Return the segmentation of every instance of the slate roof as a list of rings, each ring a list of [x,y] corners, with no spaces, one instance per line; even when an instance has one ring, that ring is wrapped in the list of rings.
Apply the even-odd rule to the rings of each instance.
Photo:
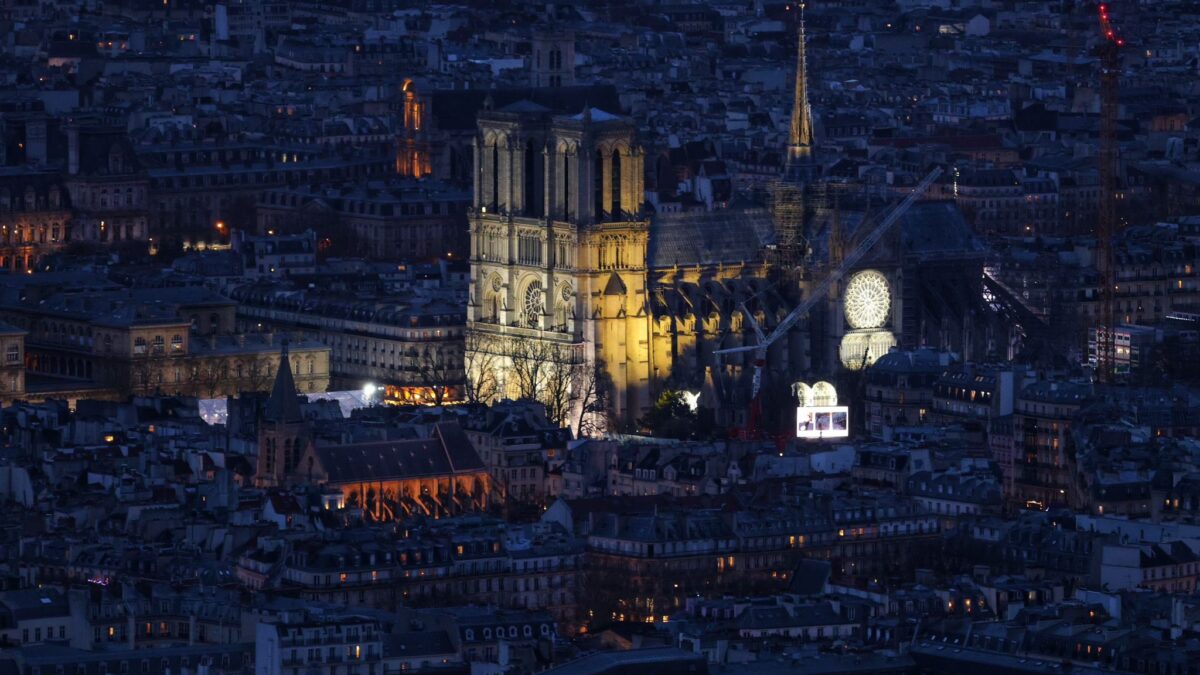
[[[315,452],[326,475],[327,482],[333,484],[397,480],[419,477],[439,476],[482,471],[484,466],[470,441],[457,424],[442,423],[435,426],[431,437],[411,440],[395,440],[357,444],[316,447]]]
[[[383,647],[386,656],[406,658],[451,654],[455,654],[456,650],[451,641],[448,632],[441,630],[433,631],[411,631],[385,636]]]
[[[774,242],[774,225],[771,215],[766,209],[752,208],[710,211],[658,214],[651,223],[649,247],[649,265],[653,269],[725,263],[730,264],[759,260],[766,245]]]
[[[901,217],[899,224],[905,253],[911,255],[934,255],[942,253],[973,253],[982,255],[987,249],[973,232],[955,203],[950,201],[928,201],[915,204]]]
[[[0,335],[22,335],[27,334],[27,331],[18,328],[2,321],[0,321]]]
[[[546,671],[546,675],[599,675],[603,673],[640,673],[644,675],[656,675],[660,673],[691,673],[706,672],[703,655],[690,653],[674,647],[656,647],[621,651],[608,651],[593,653]]]
[[[852,623],[848,619],[842,616],[828,603],[817,603],[819,604],[796,606],[793,610],[783,606],[748,606],[737,619],[736,624],[740,630],[762,630],[834,625]]]
[[[65,597],[56,590],[35,588],[9,591],[0,595],[0,604],[10,612],[15,621],[20,621],[65,616],[69,614],[69,608]]]
[[[604,296],[623,295],[627,294],[627,290],[625,285],[617,274],[612,273],[605,287]]]
[[[585,105],[618,114],[622,109],[616,89],[611,85],[595,85],[549,88],[530,88],[455,90],[436,91],[432,93],[432,112],[441,130],[475,130],[477,113],[483,110],[485,101],[490,95],[493,110],[500,110],[519,102],[518,110],[529,110],[532,104],[557,113],[578,114]]]
[[[817,596],[825,593],[825,587],[830,578],[831,570],[831,565],[828,561],[812,559],[802,559],[798,564],[789,583],[789,591],[804,595]]]

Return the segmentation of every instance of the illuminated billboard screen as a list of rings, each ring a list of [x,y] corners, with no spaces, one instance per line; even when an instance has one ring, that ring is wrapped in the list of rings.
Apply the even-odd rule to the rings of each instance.
[[[802,406],[797,408],[796,437],[801,438],[839,438],[848,437],[849,431],[848,406]]]

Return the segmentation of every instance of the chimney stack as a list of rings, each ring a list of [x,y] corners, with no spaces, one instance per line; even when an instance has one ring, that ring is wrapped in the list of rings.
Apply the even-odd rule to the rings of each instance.
[[[44,166],[47,162],[47,121],[45,117],[31,118],[26,123],[25,133],[26,149],[26,160],[28,164],[35,166]]]
[[[73,176],[79,174],[79,161],[80,157],[79,138],[79,127],[72,125],[67,128],[68,150],[68,173]]]

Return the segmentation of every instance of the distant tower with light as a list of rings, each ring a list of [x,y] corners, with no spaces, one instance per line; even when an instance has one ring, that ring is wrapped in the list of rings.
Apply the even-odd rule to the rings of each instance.
[[[813,142],[813,126],[808,94],[807,78],[806,31],[804,12],[805,5],[801,3],[797,45],[796,72],[785,169],[788,178],[807,183],[817,176],[817,166],[812,158]]]
[[[806,39],[804,7],[801,3],[797,43],[796,72],[787,149],[784,155],[781,176],[769,186],[772,214],[776,232],[776,242],[769,255],[775,266],[781,271],[789,274],[798,272],[809,253],[809,234],[806,230],[811,202],[808,193],[820,174],[820,168],[813,156],[813,127],[808,97]]]
[[[571,86],[575,84],[575,37],[573,32],[568,30],[555,30],[551,28],[537,32],[532,36],[530,61],[531,83],[533,87],[554,87]]]

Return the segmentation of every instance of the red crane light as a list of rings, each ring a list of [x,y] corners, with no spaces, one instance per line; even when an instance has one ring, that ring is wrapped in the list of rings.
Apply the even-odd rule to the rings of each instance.
[[[1117,46],[1123,46],[1124,41],[1118,37],[1113,27],[1108,14],[1108,4],[1099,4],[1098,10],[1100,25],[1102,32],[1109,42]]]

